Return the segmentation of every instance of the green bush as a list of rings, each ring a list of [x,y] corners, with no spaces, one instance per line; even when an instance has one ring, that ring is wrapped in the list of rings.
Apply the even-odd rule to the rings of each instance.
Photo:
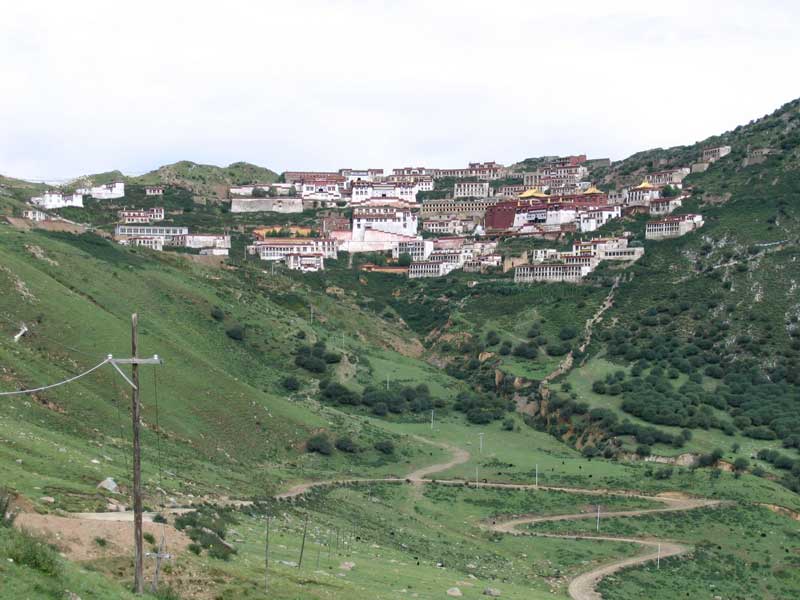
[[[239,324],[235,324],[225,330],[226,335],[230,338],[237,341],[243,341],[245,336],[245,330],[243,326]]]
[[[8,557],[18,564],[26,566],[41,572],[47,575],[56,577],[61,575],[62,566],[56,551],[44,542],[25,532],[14,532],[11,543],[8,549]]]
[[[211,309],[211,315],[214,320],[219,321],[223,321],[225,316],[224,312],[220,307],[216,306]]]
[[[337,438],[335,442],[335,447],[339,450],[343,452],[350,453],[356,453],[360,450],[358,446],[351,438],[347,436]]]
[[[389,455],[393,454],[395,450],[394,443],[390,440],[386,439],[377,441],[374,446],[376,450],[384,454]]]
[[[200,555],[202,551],[202,547],[198,544],[193,542],[188,545],[188,547],[189,551],[196,555]]]
[[[311,453],[315,452],[327,456],[331,455],[333,452],[333,446],[326,434],[320,433],[310,437],[306,444],[306,450]]]
[[[155,544],[156,540],[153,534],[148,532],[144,532],[143,537],[144,541],[150,544]]]

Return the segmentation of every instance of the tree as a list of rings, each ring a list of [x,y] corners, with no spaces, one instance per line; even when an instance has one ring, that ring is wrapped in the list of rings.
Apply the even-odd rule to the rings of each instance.
[[[245,330],[243,326],[237,323],[233,325],[226,330],[226,335],[230,338],[237,341],[242,341],[245,336]]]
[[[342,436],[337,439],[335,443],[335,447],[339,450],[343,452],[350,453],[356,453],[360,450],[358,446],[349,436]]]
[[[747,470],[749,466],[749,461],[744,457],[739,457],[735,459],[733,464],[735,471],[740,473]]]
[[[225,316],[224,312],[220,307],[216,306],[214,306],[211,310],[211,316],[217,321],[223,321]]]
[[[285,389],[289,391],[295,391],[299,389],[300,385],[299,381],[294,376],[289,376],[283,379],[282,384]]]
[[[407,266],[411,265],[412,261],[412,256],[408,253],[403,253],[399,255],[398,261],[398,265],[401,266]]]
[[[502,426],[503,430],[508,431],[513,431],[515,428],[515,423],[514,419],[510,418],[507,418],[503,421]]]
[[[392,441],[387,439],[388,440],[380,440],[374,444],[375,449],[384,454],[389,455],[393,454],[395,450],[395,447]]]
[[[315,452],[327,456],[333,454],[333,447],[327,435],[323,433],[319,433],[308,439],[306,443],[306,450],[311,453]]]

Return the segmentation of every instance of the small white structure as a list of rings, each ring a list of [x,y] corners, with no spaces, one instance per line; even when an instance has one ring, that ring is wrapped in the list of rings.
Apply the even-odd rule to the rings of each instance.
[[[48,210],[70,207],[84,208],[83,197],[80,193],[68,194],[64,194],[59,191],[50,190],[40,196],[32,197],[30,200],[31,203],[43,209]]]
[[[169,245],[196,249],[205,248],[211,248],[230,249],[231,245],[231,239],[229,235],[195,234],[181,234],[173,237]]]
[[[613,219],[617,219],[621,217],[621,207],[616,205],[601,207],[584,210],[579,211],[577,215],[577,227],[579,232],[591,232],[596,230],[604,225]]]
[[[454,189],[453,198],[485,198],[491,196],[491,189],[488,181],[484,181],[480,182],[455,182]]]
[[[290,254],[286,255],[285,260],[286,266],[291,270],[297,270],[303,272],[314,272],[324,270],[324,258],[321,253],[307,254]]]
[[[645,180],[656,186],[662,186],[669,185],[673,187],[681,188],[683,179],[691,173],[690,168],[686,167],[671,169],[648,174],[645,176]]]
[[[145,196],[163,196],[164,190],[164,186],[145,186]]]
[[[432,254],[434,247],[433,241],[420,238],[412,240],[398,242],[397,246],[393,250],[393,258],[398,259],[401,255],[406,254],[410,255],[413,262],[425,261]]]
[[[36,222],[46,221],[49,218],[47,214],[37,209],[31,208],[23,210],[23,217],[24,219]]]
[[[398,209],[390,207],[362,207],[354,211],[352,223],[352,240],[357,241],[362,241],[366,230],[371,230],[406,236],[415,236],[418,229],[418,222],[417,215],[406,209]]]
[[[457,263],[440,261],[421,261],[412,263],[409,268],[408,275],[409,279],[416,278],[422,278],[441,277],[448,274],[459,266]]]
[[[431,233],[447,235],[460,235],[473,231],[475,227],[475,222],[470,219],[444,218],[440,219],[430,219],[423,222],[422,227],[423,230]]]
[[[285,214],[294,213],[299,213],[303,211],[303,199],[299,197],[292,197],[285,196],[281,197],[271,197],[263,198],[245,197],[241,198],[233,197],[231,200],[231,213],[237,213],[264,212],[273,212]]]
[[[168,226],[130,225],[117,225],[115,229],[115,238],[120,239],[135,237],[158,237],[165,241],[169,241],[174,237],[188,234],[188,227]]]
[[[680,237],[697,229],[703,226],[704,221],[701,215],[697,214],[683,214],[685,215],[670,216],[657,221],[651,221],[646,224],[646,228],[645,235],[646,239],[659,240]]]
[[[593,267],[588,264],[582,264],[578,262],[571,264],[564,262],[544,262],[536,264],[521,265],[514,268],[514,283],[520,283],[543,282],[578,282],[591,272]]]
[[[652,201],[660,198],[660,189],[645,179],[642,183],[635,187],[623,189],[623,200],[626,205],[643,205],[648,206]]]
[[[671,213],[682,206],[682,197],[672,197],[670,198],[661,198],[651,201],[649,208],[649,214],[657,216],[662,215],[666,215]]]
[[[161,237],[144,236],[140,237],[133,237],[120,239],[118,244],[132,246],[145,247],[155,251],[162,251],[163,249],[165,238]]]
[[[702,154],[702,161],[710,163],[720,159],[727,155],[731,153],[731,146],[726,145],[720,146],[707,148],[703,149]]]
[[[165,211],[163,207],[155,207],[145,210],[124,210],[118,211],[118,219],[126,224],[145,224],[164,220],[165,215]]]
[[[219,248],[215,247],[213,248],[204,248],[200,250],[200,255],[221,256],[229,256],[229,248]]]
[[[337,242],[331,238],[267,238],[247,247],[247,252],[252,255],[258,255],[261,260],[270,261],[280,261],[290,254],[308,255],[319,254],[324,258],[337,259]]]
[[[412,182],[386,182],[382,183],[370,182],[357,182],[352,185],[351,192],[351,205],[355,205],[370,199],[380,198],[391,199],[398,199],[410,203],[416,203],[416,197],[419,189],[416,183]]]
[[[103,184],[98,186],[94,186],[90,188],[82,188],[77,190],[77,193],[84,195],[88,195],[95,199],[105,200],[106,199],[115,199],[124,197],[125,193],[125,183],[117,181],[107,184]]]

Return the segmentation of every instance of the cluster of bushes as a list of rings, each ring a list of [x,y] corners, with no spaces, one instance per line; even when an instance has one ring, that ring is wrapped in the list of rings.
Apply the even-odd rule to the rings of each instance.
[[[194,554],[200,554],[204,548],[210,557],[228,561],[237,551],[232,545],[225,541],[226,532],[228,525],[236,523],[232,511],[226,509],[206,508],[201,509],[177,516],[175,520],[175,528],[183,532],[193,541],[189,548]]]
[[[332,442],[327,433],[318,433],[309,438],[306,443],[306,451],[310,453],[316,453],[326,456],[332,455],[335,449],[345,453],[352,454],[361,452],[364,449],[356,443],[351,437],[346,435],[338,437]],[[385,439],[377,441],[374,445],[374,449],[383,454],[388,455],[392,455],[395,450],[394,444],[391,440]]]
[[[369,408],[374,415],[383,416],[389,414],[420,413],[428,411],[435,407],[440,408],[445,406],[445,401],[431,397],[430,390],[426,384],[420,384],[416,386],[405,386],[401,388],[390,389],[374,386],[367,386],[360,395],[343,385],[336,382],[321,382],[320,389],[320,400],[325,403],[337,405],[362,406]]]
[[[319,341],[312,346],[306,345],[301,346],[296,350],[295,361],[296,365],[313,373],[320,374],[327,372],[327,364],[334,364],[341,361],[341,354],[327,350],[326,345],[324,341]]]
[[[504,417],[507,411],[514,409],[510,402],[495,394],[479,394],[467,392],[460,392],[457,396],[454,405],[454,409],[464,413],[468,421],[475,424],[487,424]]]

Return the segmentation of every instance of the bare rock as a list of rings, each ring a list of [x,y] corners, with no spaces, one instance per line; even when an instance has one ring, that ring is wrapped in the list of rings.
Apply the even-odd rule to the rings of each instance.
[[[449,588],[446,592],[447,596],[454,597],[462,597],[462,593],[458,587],[451,587],[453,588]]]
[[[484,596],[495,597],[500,597],[501,593],[499,589],[489,587],[484,590],[483,594]]]
[[[118,486],[114,480],[110,476],[99,483],[97,487],[99,489],[104,489],[112,493],[117,493],[118,489]]]

